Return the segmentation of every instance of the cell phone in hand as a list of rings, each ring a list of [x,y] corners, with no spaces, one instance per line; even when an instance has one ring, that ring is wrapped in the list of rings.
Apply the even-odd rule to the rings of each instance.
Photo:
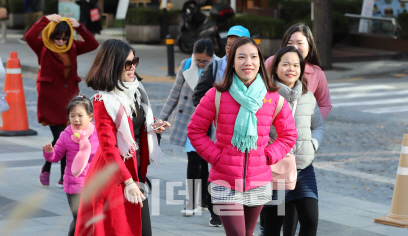
[[[149,133],[153,132],[160,128],[165,126],[166,124],[165,122],[163,125],[159,126],[148,132]]]

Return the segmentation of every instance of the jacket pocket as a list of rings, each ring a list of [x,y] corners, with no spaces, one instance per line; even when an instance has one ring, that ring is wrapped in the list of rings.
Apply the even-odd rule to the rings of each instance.
[[[43,77],[38,77],[37,80],[37,82],[52,82],[53,80],[53,78],[51,77],[45,77],[41,76]]]
[[[223,147],[221,155],[217,158],[215,160],[213,164],[211,165],[216,166],[222,156],[224,156],[226,149],[224,148]]]

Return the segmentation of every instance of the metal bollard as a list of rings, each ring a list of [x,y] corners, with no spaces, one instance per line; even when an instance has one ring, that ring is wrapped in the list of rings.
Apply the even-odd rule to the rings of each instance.
[[[169,33],[166,37],[167,52],[168,68],[168,76],[175,76],[174,67],[175,69],[174,54],[174,40]]]
[[[255,41],[258,46],[260,46],[261,42],[261,40],[258,35],[255,35],[252,37],[254,41]]]

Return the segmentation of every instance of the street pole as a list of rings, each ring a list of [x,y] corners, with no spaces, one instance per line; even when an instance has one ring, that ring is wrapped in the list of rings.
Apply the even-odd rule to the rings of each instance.
[[[59,5],[59,0],[55,0],[54,8],[55,14],[59,14],[58,3]]]
[[[167,0],[162,0],[163,17],[163,21],[164,35],[166,37],[168,33],[168,23],[167,6]]]

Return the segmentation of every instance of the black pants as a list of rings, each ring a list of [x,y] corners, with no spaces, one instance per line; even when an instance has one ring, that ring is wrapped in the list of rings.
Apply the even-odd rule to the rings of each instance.
[[[187,179],[195,182],[189,182],[193,186],[189,186],[189,203],[186,208],[191,210],[197,208],[197,195],[196,197],[197,191],[197,184],[195,180],[201,179],[201,191],[200,191],[202,202],[206,201],[207,194],[208,165],[196,152],[187,152],[188,159],[187,170]]]
[[[53,147],[54,147],[62,131],[63,132],[65,130],[66,126],[62,125],[56,125],[54,126],[50,126],[51,131],[53,136],[53,140],[52,143]],[[60,180],[63,181],[63,177],[66,165],[66,156],[64,156],[61,160],[60,162],[61,166],[61,175]],[[50,172],[51,170],[51,162],[45,161],[45,163],[43,167],[42,172]]]
[[[144,201],[143,199],[143,206],[141,209],[142,227],[142,236],[152,236],[152,232],[150,215],[149,208],[148,198],[147,197]],[[146,197],[146,194],[145,195]]]
[[[297,211],[299,220],[300,226],[299,236],[316,236],[317,232],[318,220],[318,200],[314,198],[303,198],[301,199],[285,203],[285,216],[277,216],[277,206],[264,207],[263,211],[264,217],[264,236],[279,236],[282,225],[284,225],[283,230],[283,236],[294,236],[296,231],[297,223],[293,224],[285,224],[284,221],[293,222],[293,217],[296,217],[296,213],[294,216],[292,213]]]
[[[70,225],[68,236],[74,236],[75,232],[77,217],[78,208],[80,200],[80,194],[68,194],[67,192],[66,196],[67,194],[68,203],[73,216],[73,219]]]

